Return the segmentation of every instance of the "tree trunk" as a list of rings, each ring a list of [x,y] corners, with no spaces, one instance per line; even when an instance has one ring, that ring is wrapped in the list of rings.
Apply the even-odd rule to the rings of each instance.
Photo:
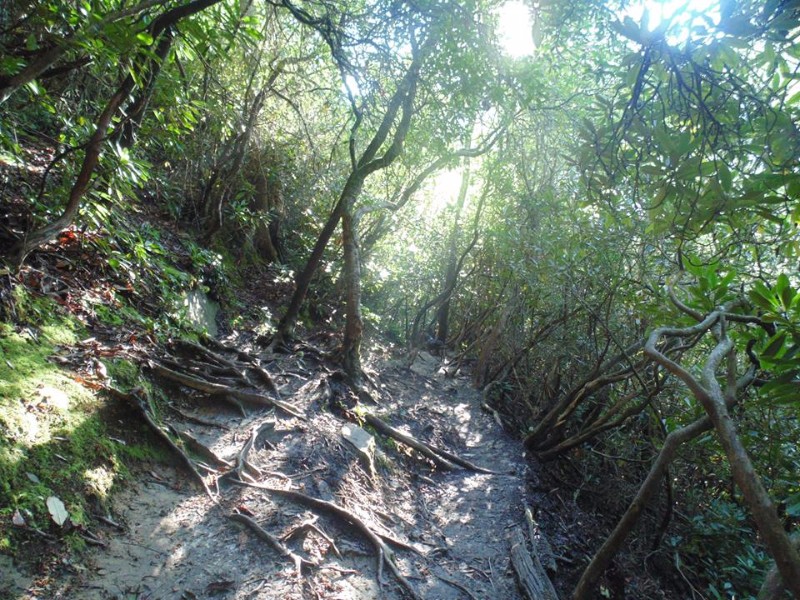
[[[253,240],[255,249],[261,258],[270,263],[280,260],[277,245],[277,240],[273,239],[272,228],[274,222],[279,224],[282,207],[281,189],[279,183],[273,180],[273,176],[264,173],[263,169],[256,167],[255,182],[254,181],[255,193],[251,206],[255,213],[259,217],[254,234]],[[274,215],[273,222],[267,222],[265,217],[270,214]]]
[[[342,362],[345,372],[355,386],[359,386],[362,378],[361,372],[360,352],[363,330],[363,324],[360,307],[361,295],[361,280],[360,263],[357,234],[357,221],[353,216],[352,205],[347,205],[343,211],[342,220],[344,260],[344,277],[346,289],[346,320],[342,352]]]
[[[308,290],[312,278],[320,263],[326,247],[346,209],[352,210],[360,194],[366,179],[371,173],[389,166],[401,153],[414,110],[413,103],[416,96],[416,85],[422,60],[421,53],[415,50],[412,62],[389,103],[378,128],[358,161],[355,160],[355,135],[361,119],[358,114],[351,134],[349,144],[351,151],[352,169],[338,200],[319,236],[310,256],[302,272],[296,276],[295,290],[286,312],[279,323],[273,343],[285,343],[293,334],[299,312]],[[390,144],[382,156],[376,156],[394,126],[396,127]],[[397,115],[400,110],[402,115],[398,121]],[[295,15],[303,22],[302,16]]]
[[[311,280],[322,259],[324,251],[336,228],[347,203],[353,203],[360,193],[363,186],[364,178],[355,170],[350,176],[334,208],[320,233],[309,257],[302,271],[295,278],[295,289],[287,309],[278,326],[275,339],[279,344],[284,343],[294,335],[294,331],[301,307],[309,288]]]
[[[11,251],[11,259],[16,266],[21,266],[28,254],[43,243],[53,238],[60,232],[71,224],[80,207],[80,203],[89,185],[100,158],[108,129],[116,112],[133,88],[134,82],[132,75],[128,75],[108,102],[98,119],[94,132],[87,143],[83,162],[79,173],[70,191],[67,204],[61,216],[49,223],[28,233],[23,239],[19,241]]]
[[[800,599],[800,554],[792,544],[777,514],[776,509],[756,472],[727,409],[726,400],[731,394],[731,389],[724,394],[715,374],[726,355],[728,360],[728,380],[734,376],[736,363],[732,342],[726,335],[726,319],[735,317],[726,315],[727,307],[713,312],[697,325],[684,328],[658,328],[651,333],[645,346],[645,352],[663,367],[683,381],[708,414],[713,424],[730,465],[734,480],[740,489],[756,523],[758,530],[765,542],[787,587],[796,597]],[[707,331],[713,328],[718,328],[718,343],[709,355],[700,380],[659,351],[657,345],[662,337],[686,337]]]
[[[684,427],[674,431],[667,436],[662,447],[645,480],[625,513],[609,536],[596,553],[582,574],[572,596],[573,600],[588,600],[592,595],[598,580],[605,571],[639,518],[641,514],[659,488],[659,484],[680,446],[712,428],[710,417],[704,417]]]
[[[109,101],[98,119],[95,130],[87,143],[83,162],[79,173],[70,191],[67,204],[61,216],[54,221],[29,233],[12,248],[10,257],[15,265],[20,266],[30,252],[43,243],[51,239],[71,224],[79,209],[82,200],[88,188],[100,158],[109,128],[116,113],[122,104],[126,102],[135,85],[134,77],[129,73]],[[180,20],[197,13],[221,1],[219,0],[194,0],[193,2],[168,10],[153,21],[148,29],[154,39],[160,39],[167,30]],[[9,82],[0,82],[0,103],[9,97],[15,89],[33,79],[40,73],[26,74],[29,79]],[[144,70],[151,70],[157,76],[158,70],[150,66],[157,57],[152,50],[148,49],[140,53]],[[58,59],[57,55],[49,64]]]

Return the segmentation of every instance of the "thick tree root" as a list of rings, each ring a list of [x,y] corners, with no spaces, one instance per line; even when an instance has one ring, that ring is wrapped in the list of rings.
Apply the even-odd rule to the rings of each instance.
[[[188,432],[182,431],[171,425],[170,429],[180,438],[189,450],[210,464],[219,468],[226,468],[230,469],[233,465],[229,462],[220,458],[209,448],[203,444]]]
[[[366,414],[364,417],[365,422],[370,425],[379,432],[405,444],[413,448],[432,461],[439,468],[445,470],[453,470],[457,467],[454,463],[442,457],[426,444],[409,435],[402,432],[392,427],[374,415]]]
[[[259,393],[245,391],[217,383],[211,382],[170,369],[163,365],[151,361],[147,364],[158,375],[199,391],[212,394],[226,395],[248,403],[264,406],[275,407],[290,415],[306,421],[305,416],[294,407],[280,400],[274,399]]]
[[[222,429],[226,431],[231,430],[228,426],[188,413],[170,404],[167,407],[185,420],[191,422],[202,425]]]
[[[264,474],[249,461],[249,454],[261,435],[266,431],[274,428],[274,420],[269,420],[253,427],[250,436],[236,457],[234,469],[231,474],[235,472],[238,479],[242,481],[255,481]],[[287,476],[281,475],[282,479]],[[273,450],[274,448],[270,442]]]
[[[141,396],[145,393],[140,387],[129,393],[123,392],[109,385],[105,389],[110,395],[125,402],[137,411],[154,433],[166,443],[172,451],[178,457],[194,478],[202,487],[210,499],[216,502],[216,498],[203,477],[198,471],[193,462],[189,457],[154,420],[147,405],[146,400]]]
[[[354,513],[334,503],[318,499],[296,491],[266,486],[245,481],[237,481],[239,484],[261,490],[269,494],[283,497],[310,508],[326,512],[342,519],[352,525],[364,535],[374,547],[378,555],[377,576],[379,584],[383,586],[383,564],[387,565],[402,586],[414,600],[422,600],[411,584],[400,571],[394,559],[394,554],[381,537],[376,533]]]
[[[334,540],[318,527],[315,522],[317,517],[315,517],[302,523],[283,536],[281,539],[285,541],[290,539],[306,531],[313,531],[327,542],[337,557],[341,559],[342,556]]]
[[[447,470],[453,470],[458,466],[479,473],[499,475],[507,475],[509,474],[482,468],[454,454],[425,442],[419,440],[392,427],[377,417],[371,414],[365,414],[364,421],[378,431],[413,448],[431,460],[440,468]]]

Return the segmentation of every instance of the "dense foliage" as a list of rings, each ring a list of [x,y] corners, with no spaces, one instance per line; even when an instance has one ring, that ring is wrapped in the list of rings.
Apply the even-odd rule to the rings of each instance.
[[[464,2],[175,0],[64,2],[4,2],[0,15],[0,159],[17,178],[37,185],[5,186],[0,240],[10,273],[69,228],[89,231],[107,259],[109,276],[165,253],[145,232],[128,230],[126,216],[137,205],[161,212],[192,237],[193,262],[212,287],[223,254],[250,265],[281,264],[263,275],[296,279],[295,312],[263,324],[286,342],[296,324],[344,327],[344,366],[358,387],[361,331],[410,346],[447,347],[453,365],[467,365],[490,402],[541,459],[579,463],[577,486],[619,474],[627,497],[607,514],[609,532],[649,473],[664,487],[647,498],[643,533],[632,534],[631,553],[658,552],[664,584],[721,598],[755,596],[773,555],[784,575],[800,568],[797,551],[780,545],[800,517],[799,455],[800,341],[800,202],[800,6],[786,0],[686,3],[680,13],[657,20],[638,4],[609,2],[530,3],[535,51],[516,58],[501,44],[498,23],[506,3],[478,0]],[[761,482],[780,532],[766,534],[747,481]],[[658,473],[649,467],[678,432],[688,437]],[[163,292],[198,283],[176,275]],[[711,420],[697,436],[686,432],[708,414]],[[740,459],[752,464],[752,474],[740,474]]]

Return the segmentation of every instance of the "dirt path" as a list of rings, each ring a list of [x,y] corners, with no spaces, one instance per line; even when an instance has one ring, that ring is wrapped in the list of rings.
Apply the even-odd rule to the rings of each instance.
[[[526,466],[519,441],[511,439],[480,407],[481,399],[466,378],[446,379],[438,373],[439,361],[424,353],[410,369],[385,357],[370,365],[383,399],[371,411],[392,426],[505,475],[481,474],[462,469],[443,471],[402,444],[377,436],[376,477],[342,436],[344,421],[327,408],[322,382],[328,374],[323,366],[298,356],[280,358],[267,365],[281,389],[282,397],[304,411],[307,421],[261,410],[248,412],[245,418],[229,407],[207,402],[201,403],[175,388],[175,404],[221,426],[215,427],[174,419],[175,427],[194,436],[223,459],[233,462],[254,429],[269,421],[250,455],[259,484],[296,491],[344,507],[377,533],[402,542],[392,545],[399,569],[419,597],[427,599],[493,598],[514,600],[521,597],[509,560],[510,532],[523,521]],[[95,551],[77,568],[78,575],[62,588],[63,597],[94,599],[298,598],[337,599],[402,598],[410,595],[386,567],[379,585],[375,550],[362,533],[344,519],[265,491],[221,481],[216,503],[201,493],[181,467],[148,469],[134,485],[117,494],[111,516],[121,527],[108,526],[103,535],[109,546]],[[298,579],[295,564],[257,537],[253,530],[229,519],[235,511],[251,517],[276,538],[285,538],[286,548],[312,563]]]

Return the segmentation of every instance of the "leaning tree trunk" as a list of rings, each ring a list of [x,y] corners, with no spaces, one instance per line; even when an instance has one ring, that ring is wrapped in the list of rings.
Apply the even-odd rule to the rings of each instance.
[[[295,279],[295,289],[289,305],[279,324],[272,345],[280,345],[293,336],[300,309],[308,291],[313,276],[320,263],[326,247],[346,209],[353,210],[367,177],[374,172],[385,168],[392,164],[401,153],[414,110],[413,103],[416,96],[416,85],[423,56],[415,49],[412,62],[389,103],[378,128],[360,158],[356,162],[355,155],[355,136],[361,119],[358,113],[350,138],[349,146],[351,151],[352,170],[333,210],[319,235],[311,254],[305,266]],[[377,156],[394,126],[395,130],[389,146],[383,154]],[[396,118],[401,111],[401,118]],[[297,17],[303,22],[302,16]]]
[[[726,396],[717,380],[716,370],[727,355],[729,379],[735,371],[735,357],[732,343],[726,332],[727,323],[746,318],[728,312],[732,308],[724,307],[716,310],[695,326],[683,328],[658,328],[651,333],[645,346],[645,352],[660,365],[683,381],[710,417],[731,468],[735,483],[740,489],[761,535],[787,587],[796,597],[800,599],[800,555],[786,533],[772,501],[754,467],[747,451],[742,443],[726,405]],[[718,343],[712,351],[699,379],[661,352],[657,346],[662,337],[690,337],[713,329],[717,329]]]
[[[363,186],[364,177],[359,177],[359,172],[353,172],[346,183],[338,201],[320,233],[309,257],[303,269],[295,278],[295,289],[287,309],[278,325],[275,340],[279,344],[286,343],[293,335],[299,313],[308,291],[312,279],[322,259],[325,250],[341,218],[346,204],[358,197]]]
[[[95,130],[87,144],[81,169],[70,191],[67,204],[60,217],[49,223],[28,233],[11,251],[11,260],[17,267],[21,266],[28,254],[42,244],[52,239],[60,232],[71,224],[80,207],[81,201],[88,188],[95,170],[99,162],[105,140],[113,118],[120,106],[133,88],[135,79],[129,74],[123,81],[115,94],[111,97],[96,123]]]
[[[625,513],[609,536],[596,553],[582,574],[572,596],[573,600],[587,600],[591,597],[599,579],[607,568],[658,489],[661,481],[680,446],[712,428],[711,420],[706,416],[686,426],[672,432],[666,438],[662,447],[645,480]]]
[[[15,265],[21,266],[28,254],[42,244],[52,239],[61,231],[70,225],[77,214],[100,159],[109,128],[118,110],[127,100],[135,85],[134,77],[129,73],[125,78],[116,92],[109,100],[98,119],[94,132],[87,143],[83,162],[79,173],[70,191],[66,207],[60,217],[48,224],[27,234],[12,250],[10,258]],[[160,44],[163,35],[169,35],[169,29],[181,20],[220,2],[220,0],[195,0],[186,4],[170,9],[153,20],[147,30],[154,39],[152,47],[158,39]],[[139,53],[143,72],[152,72],[157,77],[158,70],[152,67],[153,61],[158,60],[158,56],[149,48]],[[19,80],[0,82],[0,102],[4,101],[13,91],[26,82],[24,78]],[[40,67],[36,66],[32,73],[28,73],[25,77],[35,78]],[[51,59],[58,60],[57,55]]]

